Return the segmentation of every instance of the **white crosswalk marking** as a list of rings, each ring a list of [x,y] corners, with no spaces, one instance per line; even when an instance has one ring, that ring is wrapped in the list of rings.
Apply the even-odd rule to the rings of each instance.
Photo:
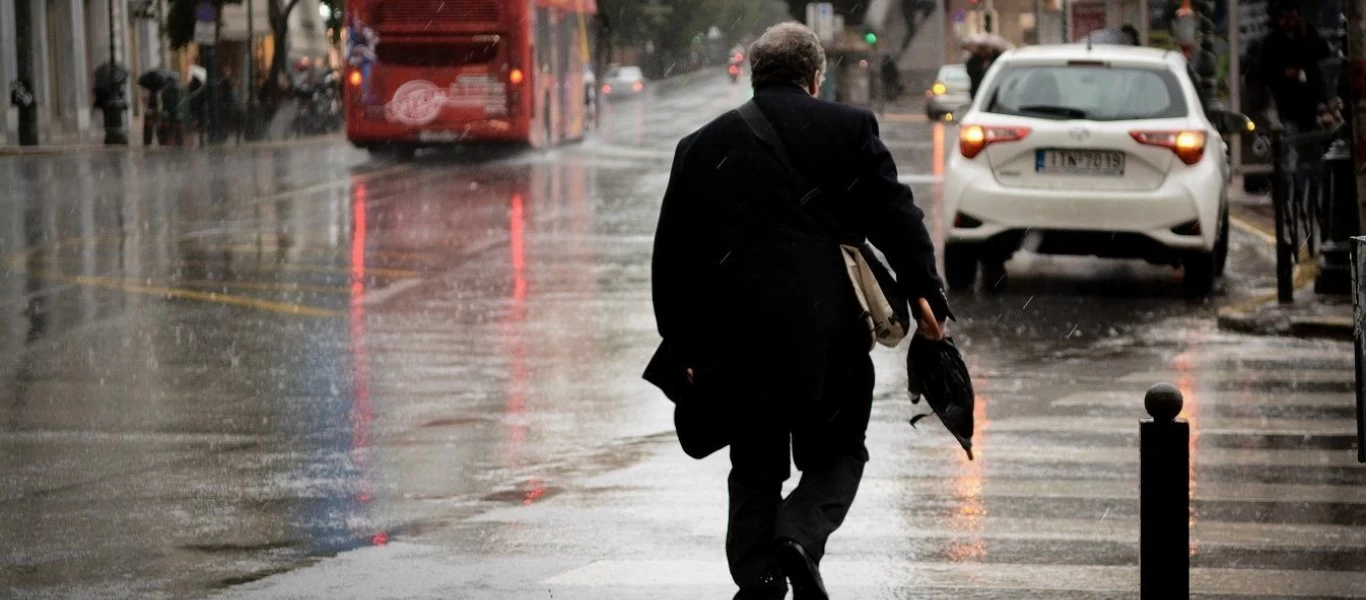
[[[884,590],[900,588],[913,589],[935,588],[1016,589],[1099,592],[1127,592],[1135,587],[1138,576],[1136,567],[929,563],[904,561],[849,561],[829,560],[822,565],[822,572],[827,586],[835,588]],[[1237,594],[1243,597],[1270,596],[1310,597],[1328,595],[1351,598],[1366,598],[1366,573],[1285,571],[1281,570],[1198,569],[1191,572],[1192,588],[1211,594]],[[724,586],[730,579],[723,561],[687,561],[605,560],[546,579],[548,585],[600,587],[606,580],[621,586]]]

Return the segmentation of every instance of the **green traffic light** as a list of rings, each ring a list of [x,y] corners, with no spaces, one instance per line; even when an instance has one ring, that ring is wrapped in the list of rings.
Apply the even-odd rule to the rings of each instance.
[[[876,34],[872,32],[867,32],[864,37],[866,43],[870,45],[875,45],[878,39]]]

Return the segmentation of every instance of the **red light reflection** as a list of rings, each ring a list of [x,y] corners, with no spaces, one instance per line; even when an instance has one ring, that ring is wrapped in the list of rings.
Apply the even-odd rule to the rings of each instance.
[[[513,293],[514,305],[524,309],[523,303],[527,298],[527,281],[525,277],[525,243],[524,239],[525,227],[525,220],[523,212],[524,201],[522,194],[514,194],[511,199],[511,205],[509,211],[509,224],[511,259],[514,279],[514,289]]]
[[[945,551],[952,562],[966,562],[981,561],[987,558],[989,548],[979,534],[985,531],[988,511],[984,501],[984,462],[987,458],[984,446],[985,437],[983,430],[989,422],[987,414],[988,396],[978,393],[975,399],[973,414],[974,422],[973,442],[976,460],[969,460],[964,452],[956,451],[957,473],[950,482],[950,492],[956,504],[955,509],[949,520],[950,529],[967,535],[960,541],[949,544]],[[969,358],[970,372],[974,374],[983,388],[982,370]]]
[[[383,532],[380,532],[375,534],[372,538],[372,544],[378,546],[385,545],[389,542],[389,537],[387,533]]]
[[[373,418],[373,413],[370,401],[370,359],[368,353],[365,304],[366,278],[367,200],[367,187],[363,181],[355,181],[352,188],[352,234],[350,252],[350,288],[348,317],[353,398],[351,417],[353,430],[351,461],[362,475],[357,482],[357,501],[361,504],[368,504],[374,499],[368,476],[369,459],[369,433]]]
[[[523,326],[526,319],[529,289],[526,273],[526,249],[525,234],[526,226],[525,201],[522,193],[514,192],[509,197],[508,220],[509,242],[509,257],[512,273],[512,289],[509,309],[499,327],[507,362],[506,415],[509,420],[507,442],[503,454],[503,463],[509,466],[516,466],[522,463],[521,451],[528,429],[525,417],[530,374],[527,364],[529,351],[524,338],[526,334]]]
[[[1201,432],[1199,396],[1196,387],[1196,376],[1192,373],[1194,360],[1191,349],[1173,358],[1173,364],[1178,374],[1175,384],[1181,393],[1183,400],[1182,412],[1177,416],[1186,420],[1189,426],[1188,455],[1188,471],[1189,525],[1193,531],[1197,518],[1196,508],[1194,502],[1197,486],[1197,456]],[[1198,551],[1198,539],[1191,535],[1190,556],[1195,556]]]

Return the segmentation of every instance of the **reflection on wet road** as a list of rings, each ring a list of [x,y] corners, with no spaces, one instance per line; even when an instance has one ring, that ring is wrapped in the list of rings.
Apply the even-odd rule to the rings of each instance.
[[[172,155],[99,153],[0,159],[0,175],[11,190],[0,206],[0,376],[1,530],[10,541],[0,559],[0,596],[41,597],[266,597],[561,598],[723,598],[724,458],[694,463],[676,451],[669,405],[638,377],[655,341],[648,286],[651,237],[675,142],[689,130],[746,99],[748,90],[715,73],[662,83],[650,97],[611,103],[593,139],[547,152],[439,152],[406,164],[377,161],[338,142]],[[1358,569],[1366,558],[1366,472],[1349,461],[1351,355],[1340,344],[1257,340],[1215,332],[1213,307],[1253,296],[1271,283],[1268,251],[1252,236],[1237,235],[1227,290],[1207,305],[1184,302],[1177,272],[1144,264],[1018,256],[1003,287],[955,297],[955,333],[979,379],[978,460],[970,462],[935,428],[909,429],[901,354],[881,350],[868,479],[847,525],[831,542],[827,577],[841,597],[1110,598],[1135,596],[1137,427],[1143,388],[1162,379],[1180,385],[1191,422],[1195,586],[1214,597],[1350,597],[1366,588]],[[883,132],[940,236],[936,181],[955,142],[952,127],[892,119]]]

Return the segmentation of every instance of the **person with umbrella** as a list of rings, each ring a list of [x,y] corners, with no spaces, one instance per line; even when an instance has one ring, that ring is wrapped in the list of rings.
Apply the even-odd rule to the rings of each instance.
[[[1004,51],[1013,46],[998,35],[977,35],[964,39],[964,48],[971,54],[966,63],[966,69],[971,83],[970,96],[975,99],[983,79],[992,64]]]
[[[143,125],[143,142],[145,146],[153,146],[154,134],[161,128],[160,119],[161,115],[160,106],[160,96],[167,83],[175,79],[175,74],[163,68],[158,67],[144,72],[139,77],[137,81],[138,85],[147,91],[147,97]],[[163,136],[160,141],[165,146],[165,140]]]

